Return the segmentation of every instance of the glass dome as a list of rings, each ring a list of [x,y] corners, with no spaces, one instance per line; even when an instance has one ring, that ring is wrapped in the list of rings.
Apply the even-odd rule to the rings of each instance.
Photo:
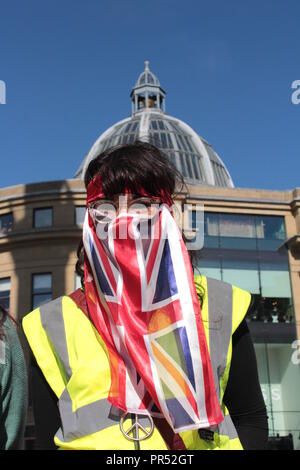
[[[132,143],[136,140],[148,141],[165,152],[169,158],[184,177],[187,184],[201,184],[225,187],[234,187],[231,177],[225,165],[209,143],[195,132],[192,128],[182,121],[173,117],[166,115],[163,110],[165,93],[160,86],[158,81],[149,69],[149,64],[147,61],[145,70],[140,76],[130,95],[133,103],[132,116],[114,125],[102,134],[97,140],[83,161],[74,177],[83,178],[89,162],[106,149],[118,145]],[[148,86],[149,80],[157,83]]]

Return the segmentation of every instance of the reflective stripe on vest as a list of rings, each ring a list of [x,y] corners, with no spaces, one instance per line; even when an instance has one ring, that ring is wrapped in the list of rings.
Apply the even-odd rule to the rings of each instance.
[[[65,379],[70,380],[72,375],[72,371],[69,362],[69,357],[66,338],[66,334],[65,327],[63,319],[62,304],[62,296],[40,307],[40,314],[41,320],[43,327],[47,333],[49,338],[55,349],[61,362]]]
[[[61,428],[56,435],[59,440],[63,442],[67,442],[92,434],[96,433],[111,426],[119,425],[121,417],[124,413],[123,411],[112,406],[107,399],[100,400],[84,406],[74,411],[72,409],[72,401],[67,389],[65,389],[59,400],[58,406],[63,424],[63,433]],[[141,424],[144,420],[146,425],[150,424],[148,418],[141,415],[139,415],[139,421]]]
[[[109,418],[111,404],[105,399],[97,401],[82,407],[73,412],[72,400],[66,387],[58,401],[58,405],[63,427],[63,433],[61,428],[56,435],[59,439],[67,442],[80,437],[97,432],[116,423]],[[40,306],[40,314],[42,325],[47,332],[49,338],[57,353],[63,368],[66,379],[69,381],[72,375],[72,371],[70,366],[65,326],[63,316],[62,297]],[[101,420],[99,422],[99,416],[101,416]]]
[[[227,362],[227,354],[232,332],[232,288],[230,284],[220,282],[211,278],[207,278],[207,290],[209,319],[209,348],[210,356],[217,392],[218,399],[220,400],[220,385],[219,378],[223,375]]]
[[[67,389],[65,389],[61,397],[60,397],[58,405],[63,425],[63,433],[61,429],[57,433],[58,440],[67,442],[91,434],[95,433],[114,425],[119,422],[121,415],[117,421],[114,416],[113,420],[110,414],[112,406],[107,399],[100,400],[84,406],[78,409],[74,412],[72,409],[72,401]]]
[[[40,321],[50,346],[49,354],[54,353],[59,366],[59,370],[64,379],[65,388],[59,395],[59,410],[61,415],[62,427],[56,434],[56,440],[63,448],[66,443],[66,448],[86,448],[79,445],[84,441],[85,447],[87,441],[92,440],[92,435],[105,442],[114,435],[118,442],[112,444],[116,447],[106,447],[114,449],[125,448],[120,439],[125,439],[118,430],[111,427],[119,426],[120,415],[124,412],[113,408],[106,398],[95,400],[88,404],[81,406],[74,406],[68,389],[77,371],[76,366],[73,372],[71,357],[81,356],[76,347],[76,354],[69,356],[75,348],[75,340],[72,335],[74,330],[68,332],[68,328],[72,327],[72,321],[76,323],[78,316],[72,315],[72,311],[77,308],[72,300],[67,297],[62,297],[42,306],[24,318],[23,323],[24,330],[39,364],[47,379],[46,367],[43,366],[46,356],[45,351],[40,352],[38,335],[33,334],[38,331],[36,324]],[[210,429],[214,432],[212,442],[206,444],[199,434],[196,439],[197,431],[188,431],[180,434],[188,449],[207,448],[231,448],[228,442],[232,439],[232,447],[240,450],[241,446],[234,426],[226,408],[221,402],[226,388],[227,380],[222,382],[224,371],[229,369],[231,358],[231,341],[233,329],[233,287],[229,284],[209,278],[202,278],[207,284],[206,290],[207,297],[203,304],[203,318],[208,320],[205,325],[216,389],[224,415],[224,420],[216,427]],[[156,440],[151,437],[145,441],[150,449],[161,449],[166,448],[159,434],[156,432]],[[93,328],[86,317],[86,322],[79,322],[81,329],[80,334],[85,341],[89,340]],[[239,298],[241,294],[241,304],[246,306],[244,291],[235,287],[235,295]],[[93,388],[89,383],[90,388],[84,392],[87,397]],[[111,428],[110,436],[106,434],[101,437],[102,433]],[[236,324],[240,322],[246,312],[239,313],[240,319]],[[35,328],[31,328],[30,321],[34,323]],[[38,361],[41,353],[43,360]],[[41,343],[46,343],[44,337]],[[235,302],[236,309],[239,302]],[[73,387],[72,396],[75,397]],[[69,442],[71,447],[67,446]]]
[[[111,426],[119,425],[120,419],[124,412],[112,406],[107,399],[102,399],[81,407],[74,411],[71,397],[66,387],[59,399],[58,403],[63,429],[59,429],[56,436],[61,442],[68,442],[100,431]],[[40,311],[41,322],[46,332],[51,343],[54,347],[58,355],[65,378],[69,381],[72,375],[72,371],[70,366],[65,326],[63,316],[63,305],[62,307],[63,296],[39,307]],[[139,423],[149,424],[148,418],[139,414]]]
[[[218,281],[212,278],[207,278],[207,289],[209,320],[209,348],[211,361],[216,387],[217,395],[220,403],[221,402],[220,389],[220,380],[225,370],[227,363],[228,350],[232,334],[232,306],[233,302],[232,287],[230,284]],[[221,435],[226,435],[231,439],[239,438],[237,432],[229,414],[226,414],[223,421],[217,425],[217,433]]]

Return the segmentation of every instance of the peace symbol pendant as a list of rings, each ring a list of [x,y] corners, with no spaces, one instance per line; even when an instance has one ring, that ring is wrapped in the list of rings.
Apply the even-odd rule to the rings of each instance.
[[[120,422],[120,429],[125,438],[132,441],[142,441],[150,437],[154,430],[154,425],[152,417],[149,415],[139,415],[135,414],[134,422],[132,426],[127,430],[124,429],[124,423],[127,415],[129,415],[132,413],[125,412],[122,416]],[[150,430],[143,426],[141,424],[138,419],[139,416],[144,419],[148,419],[150,426]],[[131,432],[133,435],[132,437]]]

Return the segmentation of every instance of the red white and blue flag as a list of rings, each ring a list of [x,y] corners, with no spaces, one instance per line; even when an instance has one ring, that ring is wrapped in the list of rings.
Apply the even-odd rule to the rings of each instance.
[[[111,386],[109,396],[111,403],[125,411],[156,416],[164,416],[174,431],[178,432],[212,426],[222,421],[223,417],[217,397],[200,307],[193,279],[192,266],[178,227],[168,207],[164,204],[149,221],[125,212],[106,224],[105,231],[107,237],[99,236],[99,229],[87,210],[83,233],[83,239],[86,256],[85,269],[85,285],[87,302],[90,315],[108,350],[111,370]],[[149,236],[144,236],[146,224]]]

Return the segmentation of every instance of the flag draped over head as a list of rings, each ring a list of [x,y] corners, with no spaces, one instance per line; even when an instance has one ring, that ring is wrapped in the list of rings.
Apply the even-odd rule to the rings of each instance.
[[[85,252],[85,286],[87,303],[92,320],[108,348],[111,372],[111,385],[108,399],[114,405],[128,412],[164,417],[175,432],[213,426],[224,419],[218,402],[199,303],[194,284],[192,266],[178,227],[170,211],[171,197],[162,192],[158,208],[150,216],[128,211],[110,219],[94,220],[91,209],[87,209],[83,231],[83,240]],[[87,206],[102,197],[100,176],[92,180],[87,189]]]

